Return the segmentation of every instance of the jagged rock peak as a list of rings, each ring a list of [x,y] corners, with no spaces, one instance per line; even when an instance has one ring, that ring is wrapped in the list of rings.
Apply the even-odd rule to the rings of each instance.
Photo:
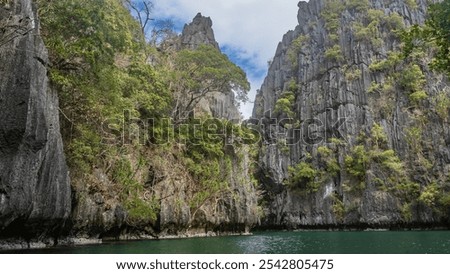
[[[218,49],[219,49],[219,46],[215,39],[214,32],[212,28],[213,23],[210,17],[206,17],[199,13],[198,13],[190,24],[185,24],[181,37],[181,46],[184,48],[189,48],[194,49],[203,44],[211,45]]]

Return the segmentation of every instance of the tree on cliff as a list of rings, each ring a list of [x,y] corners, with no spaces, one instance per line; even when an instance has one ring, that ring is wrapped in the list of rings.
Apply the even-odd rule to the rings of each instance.
[[[431,64],[434,69],[447,73],[450,77],[450,0],[445,0],[443,2],[431,5],[428,13],[428,17],[424,26],[415,25],[409,30],[403,34],[403,39],[405,43],[404,53],[408,57],[416,47],[427,47],[431,44],[437,48],[434,58]]]
[[[173,113],[173,117],[176,122],[180,122],[188,117],[203,98],[212,92],[223,92],[221,93],[235,92],[238,101],[245,102],[247,99],[247,94],[250,88],[250,84],[247,80],[245,72],[229,60],[228,57],[212,46],[206,45],[202,45],[194,50],[186,49],[179,52],[175,58],[175,64],[172,75],[172,80],[170,85],[175,97],[175,105]]]
[[[152,2],[148,0],[137,1],[133,0],[124,0],[125,5],[132,11],[132,13],[136,18],[140,24],[142,33],[145,37],[148,28],[151,21],[154,20],[151,16],[154,6],[153,2]]]
[[[447,72],[450,76],[450,0],[445,0],[444,2],[431,6],[429,15],[429,19],[427,21],[427,25],[429,29],[425,34],[430,40],[434,39],[438,49],[435,59],[434,66],[438,69]]]
[[[160,202],[168,199],[164,191],[157,195],[155,185],[177,172],[160,166],[170,163],[172,155],[176,155],[175,163],[184,174],[189,170],[189,189],[185,199],[192,211],[192,217],[206,203],[220,200],[228,192],[232,163],[237,156],[225,149],[225,137],[219,139],[215,138],[225,130],[241,141],[247,134],[228,124],[222,126],[218,120],[210,128],[208,123],[201,130],[206,132],[197,136],[198,123],[192,121],[187,127],[178,127],[179,139],[185,146],[168,142],[174,139],[171,125],[166,124],[174,105],[179,118],[187,118],[199,101],[211,92],[236,93],[239,99],[245,100],[249,85],[244,72],[217,49],[210,46],[201,46],[194,50],[166,50],[162,47],[156,48],[152,40],[148,41],[144,36],[151,9],[144,9],[140,20],[124,0],[37,0],[42,26],[42,35],[50,54],[49,63],[52,88],[58,92],[62,122],[62,133],[67,158],[71,173],[75,200],[81,205],[94,193],[100,193],[127,211],[127,225],[147,224],[157,218]],[[97,170],[102,170],[113,188],[107,190],[93,175]],[[169,156],[159,158],[153,155]],[[149,56],[155,58],[149,62]]]
[[[153,17],[154,3],[149,0],[123,0],[124,5],[128,8],[133,16],[140,25],[143,39],[150,39],[148,41],[151,45],[155,45],[162,41],[169,39],[177,35],[174,30],[174,22],[170,19],[157,19]],[[150,33],[149,32],[151,25],[153,27]]]

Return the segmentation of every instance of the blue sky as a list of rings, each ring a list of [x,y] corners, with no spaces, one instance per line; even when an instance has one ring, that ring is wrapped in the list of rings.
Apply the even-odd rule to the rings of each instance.
[[[267,62],[273,58],[277,46],[286,32],[295,28],[297,24],[298,0],[155,0],[154,18],[171,18],[175,23],[190,23],[199,11],[205,16],[211,17],[216,39],[224,52],[228,55],[230,59],[245,70],[252,87],[249,97],[250,101],[254,100],[256,92],[261,86],[268,69]],[[241,111],[246,119],[250,116],[253,108],[252,102],[241,106]]]

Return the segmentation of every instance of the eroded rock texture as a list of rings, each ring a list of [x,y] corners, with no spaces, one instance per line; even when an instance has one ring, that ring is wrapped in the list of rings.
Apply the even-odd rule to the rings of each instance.
[[[424,24],[428,1],[393,1],[387,0],[345,1],[312,0],[299,3],[298,22],[296,29],[287,33],[279,45],[266,78],[257,96],[253,117],[261,125],[264,139],[260,154],[260,179],[266,192],[265,226],[286,227],[332,227],[336,226],[387,227],[414,225],[430,225],[448,222],[448,207],[444,201],[448,191],[450,159],[449,107],[439,110],[436,101],[450,96],[447,78],[428,69],[429,53],[425,52],[413,61],[400,56],[399,30],[414,24]],[[426,200],[427,192],[434,188],[443,195],[434,195],[431,202]],[[427,94],[419,99],[412,94],[419,89]],[[424,79],[420,84],[414,79]]]
[[[71,192],[67,166],[65,160],[59,125],[58,96],[49,87],[47,75],[47,51],[39,35],[39,23],[31,0],[14,0],[0,6],[0,192],[0,237],[17,237],[31,238],[46,235],[58,234],[69,216],[71,208]]]
[[[210,17],[206,17],[199,13],[198,13],[191,23],[185,25],[182,33],[180,39],[180,43],[182,48],[186,48],[193,49],[197,48],[199,45],[204,44],[211,45],[218,49],[219,49],[219,45],[215,39],[215,36],[212,27],[213,23]]]

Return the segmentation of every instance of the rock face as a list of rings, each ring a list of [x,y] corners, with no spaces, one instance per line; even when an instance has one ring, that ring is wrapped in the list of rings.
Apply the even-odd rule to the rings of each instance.
[[[115,238],[130,239],[169,237],[206,236],[235,233],[246,233],[259,222],[257,192],[250,177],[250,161],[247,147],[235,148],[230,146],[227,150],[233,155],[228,176],[222,180],[227,180],[228,189],[220,193],[197,208],[192,207],[192,200],[195,195],[194,191],[197,183],[189,173],[185,162],[170,151],[148,150],[146,158],[147,166],[138,172],[136,177],[145,178],[138,182],[146,190],[147,198],[155,197],[158,204],[156,220],[130,222],[129,213],[119,199],[118,187],[111,179],[104,170],[98,169],[84,179],[94,182],[97,187],[94,192],[82,187],[74,186],[79,191],[75,193],[74,206],[71,219],[73,226],[71,233],[71,239]],[[211,19],[198,14],[190,24],[186,25],[178,41],[172,41],[176,49],[194,49],[203,44],[211,45],[218,49],[220,48],[214,38]],[[236,105],[234,95],[231,90],[230,93],[212,92],[198,104],[196,111],[208,114],[216,118],[239,122],[240,114]],[[140,162],[132,152],[127,155],[121,155],[132,163]]]
[[[247,233],[258,221],[258,204],[255,186],[251,184],[250,171],[250,160],[248,154],[248,148],[244,147],[239,149],[230,146],[229,149],[234,155],[229,176],[229,191],[225,191],[214,201],[210,201],[197,210],[190,210],[188,197],[192,194],[192,182],[181,176],[182,171],[174,178],[168,178],[157,185],[159,197],[167,197],[161,204],[160,220],[159,229],[162,237],[181,233],[205,235],[209,233]],[[233,91],[227,92],[212,92],[198,103],[196,112],[205,113],[215,118],[223,119],[237,123],[241,120]],[[186,25],[180,37],[180,49],[195,49],[202,45],[210,45],[220,50],[219,46],[214,37],[212,26],[212,21],[209,17],[205,17],[198,13],[191,23]]]
[[[251,182],[249,175],[250,163],[248,152],[245,148],[240,150],[235,150],[236,158],[232,161],[230,173],[228,175],[228,188],[212,199],[207,200],[200,208],[193,209],[190,205],[193,195],[193,191],[195,182],[190,178],[183,177],[182,172],[178,172],[175,176],[169,176],[155,186],[159,197],[165,197],[161,202],[160,216],[156,227],[158,231],[158,236],[162,237],[181,236],[189,235],[193,236],[197,235],[202,236],[236,234],[249,233],[252,228],[259,222],[258,207],[258,200],[255,187]],[[173,159],[169,159],[172,163],[177,161]],[[176,165],[172,170],[176,170]]]
[[[431,72],[427,65],[430,60],[426,52],[415,59],[404,60],[400,55],[400,42],[395,30],[424,22],[428,1],[392,1],[388,0],[348,1],[311,0],[299,3],[298,24],[295,30],[287,33],[279,45],[267,76],[257,96],[253,114],[254,122],[260,125],[264,140],[261,148],[259,178],[264,188],[266,205],[263,226],[296,228],[301,227],[333,227],[337,226],[374,227],[417,226],[448,223],[448,207],[444,201],[448,194],[450,162],[449,107],[445,106],[439,111],[436,101],[450,96],[448,82],[444,76]],[[433,188],[442,194],[432,195],[431,202],[425,198]],[[415,97],[421,90],[426,93],[420,100]]]
[[[218,49],[219,49],[219,46],[215,39],[214,33],[212,27],[213,24],[211,18],[202,16],[202,14],[198,13],[191,23],[185,25],[182,33],[180,39],[180,43],[182,48],[194,49],[198,47],[198,46],[202,44],[211,45]]]
[[[186,24],[180,37],[180,49],[195,49],[200,45],[209,45],[214,47],[220,51],[219,45],[215,39],[214,32],[212,28],[212,22],[211,18],[202,16],[199,12],[190,24]],[[241,115],[237,106],[234,94],[231,90],[229,93],[217,92],[213,92],[200,102],[199,103],[198,111],[206,113],[214,117],[228,120],[238,122],[241,120]]]
[[[18,237],[31,238],[58,234],[68,218],[71,210],[71,193],[69,177],[64,155],[59,125],[58,96],[49,88],[47,76],[47,51],[39,35],[39,23],[31,0],[13,0],[0,5],[0,85],[0,237]]]

